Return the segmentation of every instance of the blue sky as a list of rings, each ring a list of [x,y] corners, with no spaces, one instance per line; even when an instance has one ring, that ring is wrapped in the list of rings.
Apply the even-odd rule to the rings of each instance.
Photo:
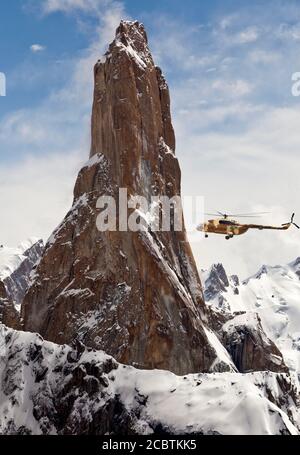
[[[238,211],[265,210],[273,212],[268,221],[281,223],[287,221],[293,209],[300,214],[299,200],[300,99],[291,96],[292,74],[300,70],[300,1],[259,1],[247,2],[234,0],[192,1],[167,0],[155,1],[72,0],[12,0],[1,5],[0,24],[0,70],[7,75],[7,97],[0,97],[0,205],[2,213],[1,243],[13,244],[31,235],[47,237],[63,216],[72,201],[72,189],[77,171],[88,156],[90,115],[92,99],[92,67],[113,37],[115,28],[121,18],[138,19],[145,24],[154,57],[167,77],[171,90],[173,118],[177,137],[177,153],[182,167],[184,195],[204,195],[207,210],[229,210]],[[264,233],[252,233],[227,245],[220,239],[209,239],[207,243],[195,242],[194,250],[199,266],[207,267],[211,262],[222,261],[233,272],[244,276],[255,271],[262,263],[285,262],[300,254],[298,232],[291,232],[287,235]]]

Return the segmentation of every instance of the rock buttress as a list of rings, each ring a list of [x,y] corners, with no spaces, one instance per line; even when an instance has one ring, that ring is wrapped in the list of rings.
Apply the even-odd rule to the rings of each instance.
[[[103,350],[122,362],[142,368],[162,368],[181,374],[203,371],[234,369],[228,355],[212,331],[203,327],[207,322],[201,284],[184,228],[178,232],[154,232],[149,229],[139,232],[112,231],[98,232],[96,225],[96,202],[100,195],[113,196],[117,201],[120,188],[126,188],[129,196],[142,195],[150,202],[152,196],[166,195],[171,197],[180,195],[180,169],[175,153],[175,137],[171,121],[169,89],[161,71],[154,65],[143,26],[136,22],[121,22],[103,63],[98,62],[95,67],[95,86],[92,119],[92,135],[90,160],[79,173],[74,192],[74,202],[71,210],[49,240],[32,285],[25,299],[22,309],[25,330],[36,331],[50,341],[69,344],[76,338],[88,346]]]

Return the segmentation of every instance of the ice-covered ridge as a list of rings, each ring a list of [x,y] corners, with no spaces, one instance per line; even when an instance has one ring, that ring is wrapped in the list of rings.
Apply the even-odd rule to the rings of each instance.
[[[130,44],[129,44],[126,46],[124,46],[120,43],[118,44],[121,46],[123,46],[126,51],[132,58],[136,61],[140,68],[145,69],[147,68],[147,64],[142,57],[143,56],[136,51],[135,51],[132,45]]]
[[[14,272],[21,264],[26,258],[25,254],[33,245],[40,240],[38,238],[32,237],[22,242],[15,248],[4,246],[0,246],[0,280],[4,280]]]
[[[82,206],[87,206],[89,202],[89,197],[87,193],[85,193],[81,195],[74,201],[72,208],[66,217],[63,223],[56,228],[49,238],[47,242],[46,247],[47,249],[51,247],[59,237],[60,234],[63,229],[64,225],[69,221],[73,221],[75,223],[79,208]],[[90,162],[95,164],[99,158],[98,154],[94,156],[96,157],[93,161],[93,157],[90,159],[88,163]],[[91,167],[94,164],[90,164]]]
[[[47,342],[38,335],[31,333],[17,332],[0,325],[0,375],[3,379],[0,397],[0,434],[57,434],[86,432],[89,427],[94,434],[103,434],[114,429],[115,414],[118,407],[122,411],[117,423],[124,433],[151,434],[158,428],[169,434],[197,434],[254,435],[299,434],[298,425],[299,417],[292,391],[295,387],[288,375],[263,372],[249,374],[229,373],[196,374],[179,377],[170,372],[161,370],[140,370],[117,363],[102,351],[85,350],[80,346],[76,349]],[[111,417],[107,411],[114,402],[119,403]],[[287,398],[282,391],[283,383],[291,390]],[[101,419],[101,413],[107,417]]]
[[[98,153],[94,155],[83,165],[83,169],[85,168],[89,168],[95,166],[93,165],[99,164],[105,161],[105,157],[102,153]]]
[[[300,283],[299,258],[286,265],[266,266],[261,267],[259,271],[239,285],[235,285],[229,277],[228,284],[224,289],[220,286],[218,280],[207,272],[203,273],[205,288],[205,295],[207,299],[207,304],[227,313],[246,311],[246,315],[240,317],[246,321],[252,319],[251,314],[257,313],[261,320],[262,325],[267,335],[277,346],[282,353],[287,366],[293,371],[300,375]],[[214,289],[213,293],[206,292],[209,289]]]

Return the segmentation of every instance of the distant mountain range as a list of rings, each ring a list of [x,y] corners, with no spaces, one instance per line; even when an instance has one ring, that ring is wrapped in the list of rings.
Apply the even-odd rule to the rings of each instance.
[[[268,337],[273,340],[283,355],[286,365],[293,371],[300,373],[300,257],[286,265],[269,266],[263,265],[256,274],[241,282],[237,276],[228,276],[222,264],[216,264],[206,271],[202,271],[202,278],[206,303],[213,308],[226,314],[231,314],[235,312],[245,312],[248,319],[255,314],[259,316],[262,325]]]

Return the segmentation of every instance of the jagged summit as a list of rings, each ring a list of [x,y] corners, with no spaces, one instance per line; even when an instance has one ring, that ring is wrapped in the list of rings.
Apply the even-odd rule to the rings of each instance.
[[[122,21],[116,31],[116,37],[114,41],[109,45],[109,50],[106,54],[107,58],[111,54],[112,54],[115,47],[117,47],[119,51],[125,50],[132,58],[134,58],[140,67],[140,68],[145,70],[147,66],[154,64],[150,50],[148,46],[148,40],[146,32],[143,25],[137,21],[134,22],[130,21]]]
[[[159,160],[159,147],[161,152],[175,151],[175,137],[171,119],[169,89],[160,68],[156,67],[149,49],[146,35],[143,25],[136,22],[122,22],[117,30],[115,39],[110,46],[104,62],[98,62],[95,67],[95,86],[92,125],[92,139],[90,156],[99,153],[110,154],[114,153],[114,166],[124,166],[124,173],[148,171],[144,167],[143,160]],[[137,161],[138,166],[128,169],[128,155]],[[120,174],[119,169],[116,169],[116,175]]]

